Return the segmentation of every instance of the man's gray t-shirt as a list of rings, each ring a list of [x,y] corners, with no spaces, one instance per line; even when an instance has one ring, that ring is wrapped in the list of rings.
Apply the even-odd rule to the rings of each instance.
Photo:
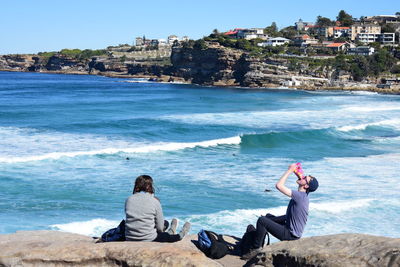
[[[286,211],[286,226],[290,231],[293,235],[299,238],[301,237],[305,226],[307,221],[309,205],[309,198],[307,193],[292,190],[292,196]]]
[[[153,241],[157,236],[157,232],[162,232],[164,225],[164,221],[162,209],[159,200],[155,198],[153,194],[142,192],[138,192],[128,197],[125,203],[126,223],[125,229],[126,241]]]

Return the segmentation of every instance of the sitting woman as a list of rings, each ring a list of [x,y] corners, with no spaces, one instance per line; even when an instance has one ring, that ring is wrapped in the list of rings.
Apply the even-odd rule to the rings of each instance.
[[[189,231],[191,226],[189,222],[186,222],[179,234],[176,234],[177,220],[173,218],[170,229],[166,232],[164,232],[164,226],[165,226],[162,208],[159,199],[154,196],[153,179],[147,175],[142,175],[136,178],[134,187],[133,194],[126,199],[125,206],[126,221],[125,230],[126,241],[144,241],[167,242],[175,242],[181,240]]]

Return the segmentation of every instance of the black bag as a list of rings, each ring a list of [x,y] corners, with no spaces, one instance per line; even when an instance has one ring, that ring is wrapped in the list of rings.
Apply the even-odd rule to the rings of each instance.
[[[227,255],[230,249],[226,243],[223,239],[222,235],[219,235],[214,232],[210,231],[204,230],[208,237],[211,241],[211,246],[208,248],[203,248],[202,250],[206,255],[207,256],[213,259],[219,259]]]
[[[101,240],[104,242],[123,241],[125,241],[125,220],[122,220],[118,226],[119,227],[110,229],[104,233],[101,237]]]
[[[253,244],[256,236],[256,228],[251,224],[249,225],[248,225],[245,233],[242,238],[242,239],[239,244],[240,254],[242,256],[250,252],[250,249],[253,249]],[[268,236],[268,240],[267,245],[271,244],[270,243],[270,238],[268,232],[266,232],[266,236]],[[262,247],[263,245],[264,247],[265,238],[264,236]]]

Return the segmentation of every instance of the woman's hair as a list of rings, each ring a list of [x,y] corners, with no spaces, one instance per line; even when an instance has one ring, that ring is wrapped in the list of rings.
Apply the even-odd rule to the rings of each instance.
[[[149,193],[154,194],[153,180],[151,176],[147,175],[141,175],[136,178],[133,193],[134,193],[143,191]]]

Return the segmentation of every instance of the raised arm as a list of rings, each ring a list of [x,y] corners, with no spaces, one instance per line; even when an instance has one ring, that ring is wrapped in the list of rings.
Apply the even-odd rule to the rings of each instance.
[[[286,172],[284,173],[276,184],[276,188],[282,193],[290,197],[292,196],[292,190],[285,186],[286,181],[288,177],[296,168],[296,164],[291,164]]]

